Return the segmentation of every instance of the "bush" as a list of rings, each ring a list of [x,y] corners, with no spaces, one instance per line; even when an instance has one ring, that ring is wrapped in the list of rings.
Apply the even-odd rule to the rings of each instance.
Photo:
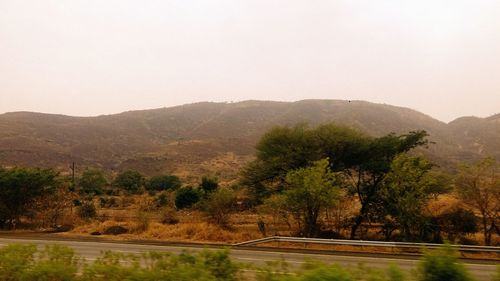
[[[472,211],[461,208],[456,208],[440,216],[442,228],[448,235],[448,240],[453,241],[458,238],[463,240],[466,235],[478,232],[478,217]]]
[[[0,249],[0,280],[13,281],[54,281],[75,280],[76,273],[79,265],[79,260],[75,255],[73,250],[67,247],[58,245],[48,246],[42,251],[38,253],[36,245],[21,245],[9,245]]]
[[[109,208],[118,207],[118,203],[116,199],[113,197],[108,198],[102,197],[100,197],[99,200],[99,204],[101,208]]]
[[[78,209],[78,213],[80,217],[80,218],[88,220],[93,219],[97,216],[97,211],[95,205],[92,203],[94,202],[86,202],[81,204]]]
[[[32,268],[24,274],[23,280],[52,281],[76,280],[75,276],[79,265],[79,260],[75,255],[74,250],[65,246],[53,245],[51,246],[47,246],[44,251],[40,253],[39,258]]]
[[[182,184],[180,180],[177,176],[171,175],[163,175],[159,176],[156,176],[149,179],[146,184],[146,189],[152,191],[153,191],[176,190],[182,186]]]
[[[78,182],[79,189],[81,193],[89,195],[99,195],[103,194],[103,189],[107,183],[107,181],[102,171],[95,169],[86,169],[82,174]]]
[[[129,170],[118,174],[114,181],[114,185],[117,187],[121,188],[127,192],[129,193],[136,194],[141,192],[144,184],[144,176],[140,173],[137,171]]]
[[[11,245],[8,245],[0,249],[0,280],[21,280],[22,275],[33,265],[35,258],[35,254],[37,250],[36,245],[26,245],[15,244]]]
[[[136,215],[135,231],[139,233],[141,233],[147,231],[149,228],[151,220],[150,215],[146,212],[139,210]]]
[[[162,210],[161,209],[161,213],[160,222],[163,224],[170,224],[168,225],[176,224],[180,221],[179,220],[176,210],[173,208],[167,207]]]
[[[265,267],[259,269],[259,273],[257,273],[257,280],[262,281],[356,281],[402,281],[407,280],[406,276],[397,266],[391,265],[385,270],[374,269],[365,267],[361,265],[356,268],[345,268],[338,265],[331,265],[309,260],[297,271],[290,271],[289,265],[285,262],[274,262],[270,263]]]
[[[236,199],[236,195],[232,190],[221,188],[209,195],[204,205],[204,210],[210,221],[220,226],[227,227],[229,223],[229,218],[232,211],[234,207]]]
[[[236,280],[236,276],[240,268],[230,259],[228,250],[216,251],[203,250],[199,255],[203,262],[204,267],[218,280],[228,280],[226,281]]]
[[[218,187],[218,178],[215,177],[203,176],[201,180],[200,187],[201,190],[203,190],[205,195],[207,195],[215,191]]]
[[[178,209],[190,208],[188,207],[190,207],[199,201],[201,196],[200,195],[199,191],[194,189],[191,187],[187,187],[179,189],[176,191],[175,204]]]
[[[157,196],[155,200],[156,206],[157,208],[161,208],[169,205],[170,201],[169,194],[165,192],[162,192]]]
[[[188,281],[200,280],[207,281],[232,281],[241,280],[238,275],[239,273],[239,266],[232,262],[226,251],[219,251],[215,252],[203,251],[202,253],[193,255],[186,253],[176,255],[168,253],[154,252],[146,253],[142,257],[131,255],[127,255],[109,252],[104,253],[104,255],[91,265],[85,268],[82,275],[82,280],[97,281],[132,280],[165,280]],[[139,264],[148,264],[147,268]]]
[[[11,281],[103,281],[136,280],[214,281],[218,280],[227,281],[247,280],[247,272],[242,271],[243,266],[234,262],[230,257],[228,249],[215,251],[205,250],[195,254],[188,253],[174,254],[166,252],[148,252],[140,255],[121,253],[105,252],[93,262],[83,264],[70,248],[63,246],[48,246],[40,252],[35,245],[22,245],[16,244],[0,248],[0,280]],[[408,279],[397,266],[391,266],[385,270],[375,269],[362,266],[355,268],[348,268],[311,261],[306,261],[301,268],[290,267],[285,261],[268,262],[265,267],[254,267],[257,276],[249,280],[269,281],[403,281]],[[449,247],[445,247],[436,251],[426,253],[419,265],[417,279],[410,280],[431,280],[442,281],[471,280],[462,265],[458,263]],[[498,277],[492,280],[498,281]]]
[[[464,266],[458,259],[455,252],[453,250],[449,245],[446,245],[441,248],[433,251],[426,252],[420,262],[418,268],[418,280],[421,281],[471,281],[472,279],[466,270]]]
[[[120,226],[111,226],[104,230],[103,234],[108,235],[117,235],[124,234],[128,232],[128,229],[124,227]]]

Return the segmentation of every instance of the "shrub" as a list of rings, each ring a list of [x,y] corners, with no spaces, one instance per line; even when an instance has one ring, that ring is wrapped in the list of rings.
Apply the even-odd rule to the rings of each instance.
[[[118,203],[116,199],[113,197],[108,198],[102,197],[99,198],[99,203],[101,208],[109,208],[118,207]]]
[[[218,178],[216,177],[203,176],[201,180],[200,187],[200,189],[204,191],[205,195],[207,195],[214,191],[218,188]]]
[[[128,229],[124,227],[120,226],[111,226],[104,230],[103,234],[108,235],[117,235],[124,234],[128,232]]]
[[[107,182],[106,178],[101,170],[93,169],[86,169],[82,174],[78,182],[78,184],[81,193],[91,195],[99,195],[103,194],[103,189]]]
[[[91,201],[89,202],[85,202],[80,205],[82,206],[79,206],[78,213],[80,217],[80,218],[88,220],[93,219],[97,216],[97,211],[95,205]]]
[[[160,222],[163,224],[176,224],[180,221],[179,220],[177,213],[175,209],[170,207],[167,207],[163,209],[162,208],[161,213]]]
[[[453,241],[457,238],[462,239],[468,234],[475,233],[478,231],[478,217],[472,211],[461,208],[456,208],[442,215],[441,216],[441,224],[443,229],[448,235],[449,240]]]
[[[200,195],[199,191],[194,189],[191,187],[187,187],[179,189],[176,191],[175,204],[178,209],[190,208],[188,207],[190,207],[199,201],[201,196]]]
[[[126,191],[126,192],[135,194],[141,192],[141,190],[144,184],[144,176],[140,173],[137,171],[129,170],[118,174],[114,181],[114,185]]]
[[[25,245],[18,244],[14,245],[8,245],[0,249],[0,280],[13,281],[24,280],[29,281],[34,280],[41,281],[76,280],[75,275],[79,265],[79,260],[75,255],[73,250],[67,247],[58,245],[48,246],[42,251],[38,253],[36,245]]]
[[[64,246],[48,246],[40,252],[35,245],[22,245],[16,244],[0,248],[0,281],[70,281],[74,280],[87,281],[149,280],[202,281],[227,281],[248,280],[241,269],[245,267],[233,261],[230,257],[228,250],[206,250],[193,254],[185,252],[178,254],[174,254],[166,252],[148,252],[140,255],[121,253],[105,252],[93,262],[84,263],[77,257],[72,249]],[[311,261],[306,261],[301,268],[290,267],[285,261],[268,262],[265,267],[256,267],[256,277],[249,280],[268,281],[401,281],[407,280],[405,275],[394,265],[385,270],[375,269],[362,266],[355,268],[348,268]],[[457,260],[448,246],[436,251],[426,253],[419,266],[417,280],[433,280],[440,281],[471,280],[461,264],[457,264]],[[498,281],[497,275],[493,280]]]
[[[139,210],[136,215],[135,231],[139,233],[141,233],[148,230],[150,225],[151,220],[150,215],[146,212]]]
[[[210,194],[206,201],[204,205],[204,210],[206,214],[209,218],[211,222],[221,226],[228,226],[229,222],[229,218],[232,211],[234,207],[236,196],[234,192],[229,189],[222,188]]]
[[[73,205],[76,207],[78,207],[82,205],[82,203],[79,199],[76,199],[72,200]]]
[[[421,281],[470,281],[472,279],[466,270],[463,264],[459,262],[453,249],[448,245],[443,246],[443,247],[433,251],[426,252],[420,262],[418,268],[418,280]]]
[[[152,191],[177,190],[176,189],[180,188],[182,184],[180,180],[177,176],[171,175],[162,175],[160,176],[156,176],[149,179],[146,183],[146,189]]]
[[[229,281],[236,280],[236,276],[239,270],[239,266],[237,265],[229,258],[229,250],[215,251],[203,250],[199,255],[203,262],[204,267],[218,280],[225,280]]]
[[[75,276],[79,265],[79,260],[75,255],[74,250],[65,246],[53,245],[51,246],[47,246],[40,254],[36,264],[24,274],[23,280],[52,281],[57,281],[76,280]]]
[[[162,192],[157,196],[155,200],[156,202],[156,206],[159,208],[164,207],[169,205],[170,201],[169,194],[165,192]]]
[[[26,245],[14,244],[12,245],[8,245],[0,249],[0,280],[20,280],[25,271],[29,270],[34,262],[37,249],[35,245]]]
[[[151,252],[145,254],[141,257],[116,253],[107,252],[95,262],[84,269],[82,276],[82,280],[94,281],[141,280],[164,280],[191,281],[195,280],[212,281],[220,280],[225,281],[232,281],[241,280],[238,275],[239,271],[239,267],[231,261],[226,253],[222,252],[203,252],[199,254],[193,254],[183,253],[179,255],[174,255],[169,253]],[[146,268],[139,264],[148,264]]]

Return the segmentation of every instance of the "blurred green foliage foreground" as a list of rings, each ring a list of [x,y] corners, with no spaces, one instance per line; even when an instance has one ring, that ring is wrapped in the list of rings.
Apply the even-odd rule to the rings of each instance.
[[[446,247],[425,254],[420,261],[417,269],[412,272],[403,272],[394,265],[384,270],[375,270],[361,265],[356,268],[343,268],[337,265],[328,265],[313,261],[309,261],[299,268],[291,267],[281,260],[259,267],[237,263],[232,261],[227,250],[217,251],[205,250],[197,254],[183,253],[178,255],[164,252],[151,252],[140,255],[131,255],[109,252],[105,252],[94,261],[87,261],[77,256],[72,248],[56,245],[48,246],[43,250],[38,250],[36,246],[30,245],[13,244],[0,248],[0,280],[17,281],[46,281],[87,280],[97,281],[102,280],[108,281],[129,280],[173,280],[177,281],[214,280],[259,280],[263,281],[300,280],[314,281],[327,280],[337,281],[364,280],[370,281],[423,280],[435,281],[473,280],[462,264],[457,259],[451,249]],[[500,275],[496,274],[491,280],[500,280]]]

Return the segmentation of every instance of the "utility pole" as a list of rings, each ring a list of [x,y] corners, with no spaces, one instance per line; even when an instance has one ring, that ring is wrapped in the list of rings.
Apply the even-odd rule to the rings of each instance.
[[[75,163],[74,160],[70,166],[71,172],[71,186],[69,190],[71,192],[68,194],[72,194],[76,189],[75,182]],[[73,207],[74,203],[72,202],[70,205],[70,214],[73,215]]]

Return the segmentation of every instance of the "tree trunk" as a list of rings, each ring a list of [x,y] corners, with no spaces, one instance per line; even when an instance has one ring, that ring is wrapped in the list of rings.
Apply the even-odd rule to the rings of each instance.
[[[363,221],[363,219],[364,219],[367,207],[367,204],[363,204],[360,210],[359,216],[358,214],[356,217],[354,223],[352,226],[351,231],[350,240],[355,239],[357,230]]]
[[[317,233],[318,228],[317,223],[318,218],[319,214],[319,207],[318,207],[313,210],[308,210],[305,215],[305,225],[304,234],[308,237],[314,237]]]
[[[483,224],[483,228],[484,242],[486,246],[490,246],[491,242],[491,235],[489,235],[488,226],[487,220],[485,215],[483,214],[482,222]]]

